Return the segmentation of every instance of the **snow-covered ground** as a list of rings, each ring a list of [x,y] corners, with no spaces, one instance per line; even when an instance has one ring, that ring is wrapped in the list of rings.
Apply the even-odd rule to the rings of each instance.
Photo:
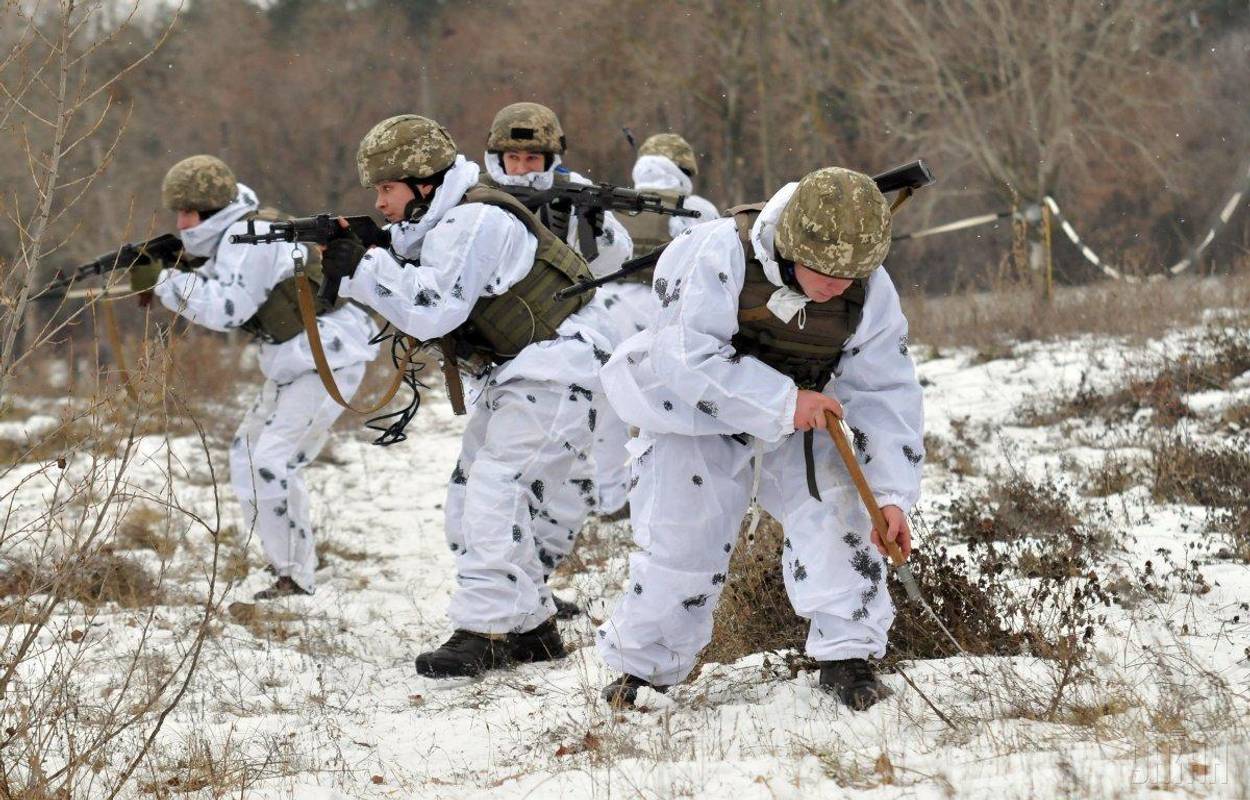
[[[1067,684],[1061,706],[1079,705],[1090,713],[1029,714],[1029,697],[1050,698],[1059,675],[1055,664],[1030,657],[959,657],[908,663],[906,673],[924,697],[897,673],[883,676],[893,695],[866,713],[851,713],[818,688],[812,671],[792,676],[782,657],[762,653],[728,665],[712,665],[666,696],[644,692],[638,711],[614,712],[598,701],[598,690],[611,679],[592,648],[592,624],[586,617],[560,626],[574,652],[559,663],[532,665],[470,681],[433,681],[416,676],[411,659],[450,633],[443,612],[453,584],[452,556],[443,541],[441,504],[463,424],[437,395],[427,398],[406,443],[386,449],[370,446],[363,431],[340,431],[331,443],[335,464],[319,462],[307,470],[327,561],[316,595],[259,608],[264,625],[248,619],[250,596],[270,580],[257,569],[231,592],[235,606],[214,631],[193,688],[161,735],[155,771],[140,769],[140,782],[159,783],[187,771],[185,754],[200,746],[251,766],[245,785],[223,793],[254,798],[612,798],[983,797],[1250,797],[1250,610],[1250,565],[1214,556],[1204,508],[1156,504],[1144,477],[1118,495],[1078,498],[1087,507],[1108,510],[1121,546],[1098,567],[1133,577],[1147,561],[1195,562],[1210,589],[1199,594],[1168,585],[1126,609],[1114,604],[1096,633],[1092,672]],[[1064,477],[1075,487],[1112,452],[1145,471],[1152,439],[1148,418],[1113,425],[1091,420],[1065,420],[1044,428],[1022,425],[1021,409],[1071,394],[1079,384],[1110,387],[1122,381],[1126,364],[1186,351],[1196,332],[1180,332],[1143,350],[1106,339],[1019,345],[1010,357],[981,363],[973,352],[951,351],[936,359],[917,346],[926,392],[927,430],[943,443],[944,463],[928,463],[921,516],[931,520],[945,503],[1011,471],[1036,479]],[[629,546],[627,524],[598,524],[581,547],[585,571],[559,577],[556,590],[587,604],[597,620],[621,589]],[[1189,398],[1195,416],[1180,423],[1189,435],[1214,442],[1231,434],[1221,415],[1231,404],[1250,401],[1250,378]],[[86,636],[122,652],[129,637],[121,611],[98,618]],[[181,502],[206,510],[212,495],[201,477],[177,489]],[[162,616],[173,636],[194,624],[195,606],[172,606]],[[160,474],[162,441],[150,439],[151,481]],[[192,437],[169,443],[190,462],[195,460]],[[20,500],[34,507],[45,488],[32,484]],[[976,469],[950,469],[959,447]],[[925,698],[952,719],[951,727],[932,711]],[[21,477],[20,471],[5,478],[5,492]],[[920,540],[919,547],[950,543]]]

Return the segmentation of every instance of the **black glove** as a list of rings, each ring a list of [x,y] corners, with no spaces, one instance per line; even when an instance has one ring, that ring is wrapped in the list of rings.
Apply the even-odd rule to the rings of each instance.
[[[353,276],[360,261],[367,250],[358,237],[352,235],[334,239],[326,245],[322,260],[322,271],[327,278],[340,279]]]

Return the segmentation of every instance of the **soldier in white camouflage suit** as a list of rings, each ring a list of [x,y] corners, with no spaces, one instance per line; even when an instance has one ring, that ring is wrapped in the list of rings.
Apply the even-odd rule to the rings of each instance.
[[[621,677],[604,689],[604,698],[616,704],[631,704],[641,686],[664,689],[684,679],[711,636],[713,613],[725,584],[730,557],[752,494],[784,526],[783,575],[795,612],[811,622],[805,651],[821,663],[820,682],[854,709],[867,708],[882,695],[867,658],[883,656],[894,611],[886,587],[881,537],[911,549],[906,515],[919,497],[923,431],[922,395],[907,348],[907,324],[889,276],[881,265],[890,245],[890,207],[869,176],[827,167],[783,188],[766,203],[730,209],[724,219],[695,227],[676,237],[657,265],[653,285],[660,307],[655,324],[620,345],[602,374],[605,390],[621,418],[642,430],[631,443],[635,484],[629,499],[636,544],[625,594],[598,633],[600,655]],[[851,424],[859,459],[889,524],[887,532],[874,530],[832,442],[823,434],[826,411],[843,417]]]
[[[449,134],[434,121],[415,115],[402,115],[379,122],[363,139],[356,158],[361,184],[377,191],[377,208],[390,222],[391,249],[368,249],[349,238],[334,240],[324,252],[325,275],[342,279],[340,294],[372,307],[403,332],[426,342],[450,336],[468,372],[473,405],[445,503],[445,533],[456,562],[457,587],[448,609],[454,632],[441,646],[416,656],[416,671],[427,677],[472,676],[493,668],[562,657],[566,652],[553,617],[556,609],[546,580],[551,568],[570,551],[590,506],[584,499],[591,488],[576,480],[580,459],[591,447],[601,364],[611,347],[606,314],[590,295],[556,302],[554,292],[591,276],[583,259],[511,195],[479,182],[479,166],[459,155]]]
[[[230,452],[231,481],[244,511],[246,524],[256,532],[277,579],[273,586],[256,594],[257,599],[313,593],[317,560],[309,499],[301,471],[316,458],[342,408],[326,393],[318,376],[289,284],[295,279],[291,244],[231,244],[229,234],[246,232],[246,223],[257,216],[259,204],[252,190],[238,182],[229,167],[217,157],[202,155],[181,160],[169,170],[162,184],[163,205],[177,213],[177,224],[186,254],[208,260],[194,271],[162,268],[159,264],[142,265],[131,270],[132,288],[153,293],[165,307],[191,321],[216,332],[240,329],[259,339],[260,367],[267,380],[236,434]],[[338,386],[349,396],[361,383],[367,362],[376,356],[377,346],[369,342],[377,330],[362,309],[346,305],[324,309],[317,321]],[[267,230],[267,221],[253,222],[260,232]],[[305,245],[297,245],[308,257]]]

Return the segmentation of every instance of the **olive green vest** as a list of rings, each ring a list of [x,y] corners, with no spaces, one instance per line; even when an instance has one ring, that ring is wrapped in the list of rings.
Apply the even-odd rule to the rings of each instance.
[[[840,361],[845,343],[855,331],[861,319],[865,300],[865,281],[855,281],[842,295],[824,303],[808,303],[802,312],[785,324],[765,306],[778,287],[769,281],[760,262],[755,258],[750,236],[751,227],[764,204],[736,206],[725,213],[735,219],[746,259],[745,283],[739,297],[739,329],[732,339],[732,345],[739,354],[753,356],[793,379],[800,389],[822,390]]]
[[[633,245],[632,258],[644,256],[666,245],[672,238],[669,231],[670,216],[647,212],[630,213],[618,212],[615,217],[629,232]],[[626,282],[651,283],[654,271],[652,267],[631,273],[620,280]],[[683,195],[677,192],[654,190],[647,190],[662,197],[668,205],[675,205]]]
[[[559,290],[593,278],[589,269],[581,257],[544,225],[519,201],[503,191],[480,183],[467,191],[460,204],[480,203],[498,207],[515,216],[538,241],[533,266],[524,278],[499,296],[483,296],[475,303],[467,321],[454,334],[458,345],[467,345],[472,352],[482,354],[496,362],[510,359],[530,344],[555,338],[557,329],[564,320],[590,302],[595,292],[589,291],[558,302],[553,295]]]
[[[297,281],[294,275],[280,281],[273,286],[265,300],[250,319],[240,325],[241,329],[267,343],[280,344],[290,340],[304,332],[304,328],[298,305]],[[308,245],[305,260],[305,272],[314,287],[317,315],[321,316],[342,306],[345,301],[340,300],[333,304],[324,303],[316,289],[320,286],[323,278],[321,256],[318,247]],[[244,216],[243,220],[279,221],[287,217],[273,208],[264,208]]]

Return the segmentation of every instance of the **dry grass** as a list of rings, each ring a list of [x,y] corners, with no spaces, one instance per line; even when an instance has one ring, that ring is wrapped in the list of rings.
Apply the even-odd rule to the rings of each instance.
[[[171,530],[169,515],[160,509],[146,505],[136,505],[127,514],[117,529],[115,546],[120,549],[149,550],[155,553],[162,561],[166,561],[174,555],[178,547],[178,539]]]
[[[1121,336],[1136,342],[1155,340],[1173,329],[1198,324],[1208,308],[1245,308],[1250,300],[1250,270],[1239,270],[1225,276],[1205,277],[1188,276],[1141,285],[1104,281],[1090,285],[1057,288],[1053,303],[1047,305],[1034,288],[1005,286],[993,292],[957,293],[941,297],[903,296],[903,306],[909,320],[912,340],[937,348],[970,347],[991,355],[1013,342],[1069,338],[1082,335]]]
[[[1184,353],[1179,358],[1130,366],[1126,371],[1128,378],[1123,385],[1104,391],[1095,390],[1087,384],[1084,378],[1072,396],[1053,399],[1021,410],[1021,419],[1027,424],[1045,426],[1073,418],[1126,422],[1149,410],[1151,423],[1160,427],[1172,427],[1180,420],[1194,416],[1184,397],[1197,392],[1227,389],[1234,380],[1250,370],[1250,334],[1234,328],[1217,328],[1206,331],[1190,345],[1193,351]]]
[[[49,594],[79,602],[90,607],[112,602],[127,608],[147,608],[171,603],[172,599],[155,576],[137,560],[105,550],[74,554],[63,564],[39,564],[17,559],[9,560],[0,567],[0,596],[25,597]]]
[[[1250,562],[1250,438],[1239,436],[1219,443],[1202,444],[1180,435],[1160,439],[1151,449],[1152,494],[1157,501],[1208,507],[1208,527],[1230,545],[1223,556]]]

